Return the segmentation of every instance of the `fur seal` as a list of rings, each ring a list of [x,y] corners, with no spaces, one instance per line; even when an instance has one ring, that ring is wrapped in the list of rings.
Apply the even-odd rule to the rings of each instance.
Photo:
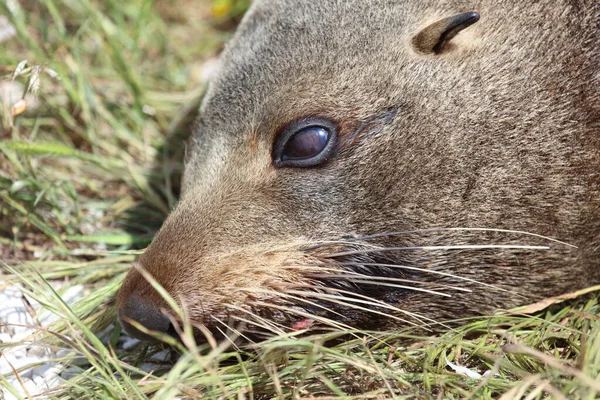
[[[489,1],[415,1],[371,0],[324,1],[255,0],[221,57],[221,68],[209,85],[187,146],[180,201],[126,278],[117,296],[118,315],[127,333],[143,339],[150,338],[129,323],[134,320],[151,331],[173,332],[167,303],[142,276],[139,269],[147,271],[189,315],[191,321],[214,331],[243,326],[255,335],[318,326],[384,329],[488,313],[600,283],[600,3],[591,0]]]

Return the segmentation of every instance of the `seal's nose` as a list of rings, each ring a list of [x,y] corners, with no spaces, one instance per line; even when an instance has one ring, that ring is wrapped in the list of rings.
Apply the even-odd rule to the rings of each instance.
[[[146,341],[157,341],[153,337],[142,332],[129,323],[128,320],[134,320],[149,330],[168,334],[172,333],[171,323],[167,315],[163,314],[158,307],[149,302],[143,301],[133,294],[125,301],[119,311],[119,321],[124,330],[130,335],[138,339]]]

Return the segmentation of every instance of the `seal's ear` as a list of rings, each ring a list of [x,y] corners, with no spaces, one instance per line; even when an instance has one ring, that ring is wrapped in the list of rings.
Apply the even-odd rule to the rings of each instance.
[[[475,11],[470,11],[442,19],[426,27],[413,37],[412,44],[416,51],[426,54],[439,54],[444,51],[445,45],[461,31],[478,21],[480,17],[479,13]]]

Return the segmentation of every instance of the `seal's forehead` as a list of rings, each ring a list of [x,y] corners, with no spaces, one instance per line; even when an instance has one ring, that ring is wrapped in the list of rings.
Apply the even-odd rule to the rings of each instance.
[[[382,13],[386,7],[378,7],[376,2],[352,1],[271,1],[256,1],[244,19],[235,36],[222,54],[220,71],[211,84],[201,110],[204,117],[213,123],[243,126],[263,124],[267,115],[271,120],[281,114],[281,124],[295,113],[300,115],[319,111],[319,102],[335,101],[335,95],[345,87],[352,87],[356,90],[378,75],[364,66],[364,59],[376,59],[383,64],[382,55],[394,51],[393,40],[399,40],[397,33],[398,21],[387,23],[380,18],[374,18],[372,13]],[[377,21],[377,26],[373,25],[372,21]]]

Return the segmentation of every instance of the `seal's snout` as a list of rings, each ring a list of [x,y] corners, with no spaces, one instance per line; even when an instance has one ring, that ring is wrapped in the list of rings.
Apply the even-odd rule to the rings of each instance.
[[[130,335],[138,339],[146,341],[155,341],[156,339],[149,335],[142,332],[132,325],[129,321],[135,321],[149,330],[163,333],[170,334],[172,330],[171,323],[167,315],[163,314],[159,308],[151,302],[142,300],[134,294],[126,299],[119,309],[119,321],[124,330]]]
[[[144,332],[134,326],[136,323],[151,331],[177,336],[166,312],[170,309],[164,300],[160,295],[144,278],[137,269],[142,268],[141,264],[137,264],[129,273],[126,277],[117,295],[116,303],[119,321],[124,330],[130,335],[138,339],[146,341],[156,341],[156,339]]]

